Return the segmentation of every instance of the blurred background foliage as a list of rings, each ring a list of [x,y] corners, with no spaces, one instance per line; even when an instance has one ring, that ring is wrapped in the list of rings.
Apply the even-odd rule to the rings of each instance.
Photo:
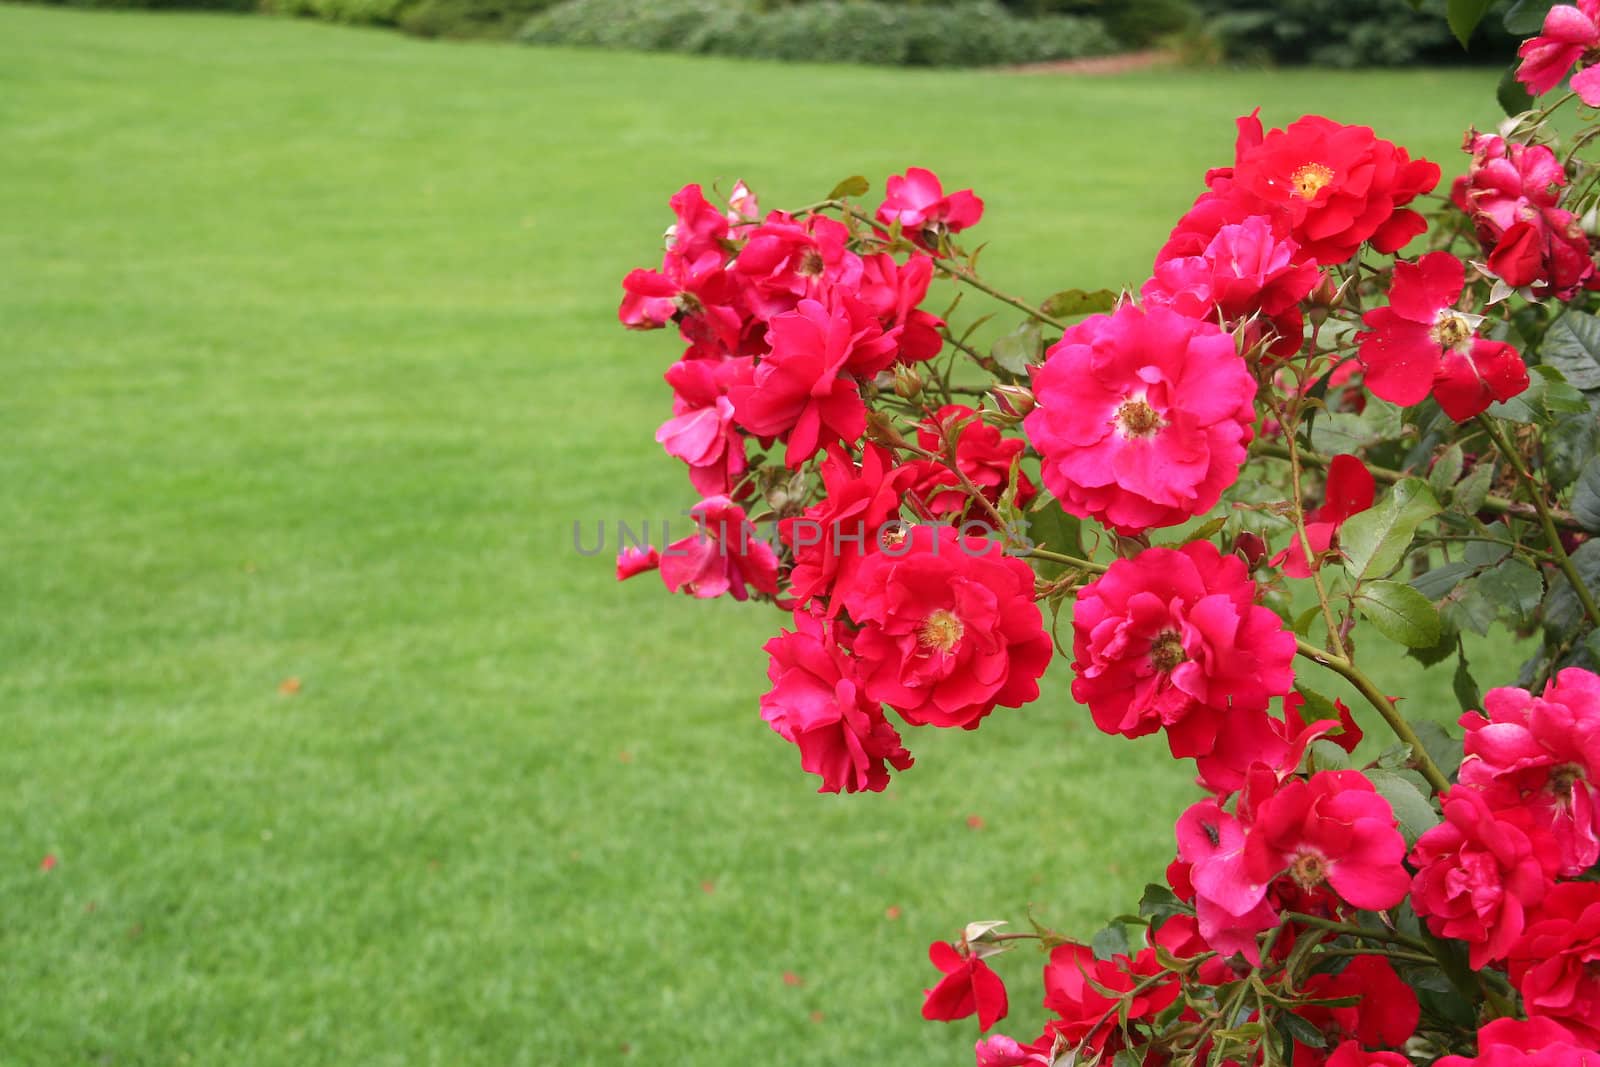
[[[516,38],[533,43],[804,61],[943,67],[1010,65],[1057,61],[1159,47],[1192,64],[1301,65],[1348,68],[1505,62],[1517,45],[1495,16],[1510,0],[1496,2],[1465,51],[1452,36],[1444,18],[1445,0],[1425,0],[1417,10],[1404,0],[59,0],[73,6],[121,8],[197,8],[299,15],[343,23],[391,26],[424,37]]]

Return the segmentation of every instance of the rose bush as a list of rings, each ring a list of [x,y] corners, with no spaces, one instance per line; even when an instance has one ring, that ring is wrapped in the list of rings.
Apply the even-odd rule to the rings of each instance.
[[[1581,155],[1600,125],[1550,121],[1571,99],[1600,103],[1600,23],[1593,5],[1553,5],[1514,74],[1533,93],[1573,88],[1466,140],[1460,179],[1423,214],[1444,170],[1365,127],[1309,115],[1268,131],[1257,114],[1241,118],[1234,160],[1214,170],[1135,290],[1061,291],[1037,304],[989,286],[956,238],[981,223],[984,200],[917,166],[890,178],[877,206],[858,177],[802,210],[762,213],[742,183],[717,205],[696,185],[679,191],[660,267],[629,274],[618,318],[631,329],[676,328],[686,349],[664,372],[673,404],[656,440],[688,469],[695,533],[669,544],[623,552],[618,578],[658,571],[668,590],[769,602],[793,620],[773,640],[762,717],[827,792],[877,791],[914,764],[901,727],[978,728],[989,715],[1034,701],[1052,658],[1066,662],[1074,695],[1100,730],[1132,738],[1158,732],[1206,792],[1173,827],[1173,862],[1136,907],[1090,939],[981,921],[932,946],[926,1018],[979,1020],[978,1065],[1253,1065],[1600,1064],[1600,542],[1600,320],[1589,234],[1600,169]],[[1401,713],[1404,679],[1374,679],[1357,650],[1374,639],[1399,643],[1422,665],[1454,659],[1457,708]],[[1030,941],[1044,949],[1042,1034],[988,1034],[1008,1013],[1008,991],[986,959]],[[1519,675],[1480,695],[1462,637],[1498,626],[1543,639]],[[937,291],[971,287],[1025,317],[1016,329],[985,345]],[[1365,750],[1353,705],[1383,722],[1392,743]],[[1297,661],[1330,669],[1337,689],[1297,676]]]

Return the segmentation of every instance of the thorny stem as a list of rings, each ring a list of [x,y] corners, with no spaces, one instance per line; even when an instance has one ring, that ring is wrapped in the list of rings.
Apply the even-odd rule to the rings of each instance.
[[[1397,737],[1411,748],[1411,757],[1418,771],[1425,777],[1436,792],[1443,793],[1450,788],[1449,780],[1432,760],[1417,734],[1399,713],[1392,702],[1361,669],[1345,656],[1332,653],[1296,636],[1297,651],[1302,655],[1336,672],[1348,680],[1379,713]]]
[[[1019,553],[1025,558],[1036,558],[1064,564],[1079,569],[1098,574],[1106,572],[1107,565],[1044,549],[1031,548]]]
[[[1392,959],[1429,966],[1437,966],[1438,962],[1435,957],[1416,952],[1394,949],[1380,950],[1380,954]],[[1351,957],[1374,954],[1372,949],[1364,949],[1322,948],[1318,956]]]
[[[1429,962],[1436,962],[1429,945],[1421,940],[1393,930],[1378,930],[1340,922],[1303,913],[1286,911],[1282,914],[1284,919],[1300,925],[1377,942],[1401,945],[1407,948],[1426,955]]]
[[[969,269],[952,259],[935,254],[930,254],[935,266],[956,280],[975,288],[1008,305],[1023,312],[1035,320],[1059,330],[1069,328],[1067,323],[1047,314],[1025,300],[995,288],[984,281]],[[800,213],[832,209],[880,230],[883,225],[879,220],[849,203],[841,200],[824,200],[803,208]]]
[[[1478,421],[1513,468],[1522,487],[1537,510],[1551,552],[1561,570],[1566,576],[1591,623],[1600,627],[1600,609],[1563,546],[1550,509],[1521,456],[1511,445],[1500,426],[1491,417],[1479,416]]]
[[[1314,584],[1321,612],[1327,631],[1330,650],[1343,657],[1346,651],[1339,627],[1334,617],[1325,585],[1321,579],[1320,568],[1312,549],[1306,523],[1302,496],[1301,471],[1295,432],[1291,429],[1285,436],[1291,475],[1293,516],[1303,555]]]

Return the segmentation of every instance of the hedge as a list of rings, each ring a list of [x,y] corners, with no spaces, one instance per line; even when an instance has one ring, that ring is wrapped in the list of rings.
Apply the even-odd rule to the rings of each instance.
[[[900,4],[822,0],[761,10],[743,0],[654,0],[646,5],[631,0],[567,0],[530,19],[519,36],[525,42],[822,62],[842,62],[950,67],[1016,64],[1066,59],[1118,51],[1119,45],[1099,19],[1062,14],[1020,19],[990,0],[944,4]]]

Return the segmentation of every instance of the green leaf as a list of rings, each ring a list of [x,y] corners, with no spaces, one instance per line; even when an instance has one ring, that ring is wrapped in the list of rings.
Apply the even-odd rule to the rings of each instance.
[[[1411,781],[1395,772],[1381,769],[1374,769],[1364,772],[1392,808],[1408,847],[1414,844],[1419,836],[1439,823],[1440,819],[1428,798],[1420,792]]]
[[[1493,569],[1482,574],[1476,583],[1478,590],[1517,625],[1525,623],[1544,597],[1545,591],[1543,579],[1535,568],[1523,561],[1515,558],[1507,558]]]
[[[1538,34],[1542,28],[1545,17],[1550,8],[1561,0],[1516,0],[1503,16],[1503,25],[1508,33],[1516,37],[1528,37]]]
[[[1435,461],[1427,479],[1429,485],[1437,495],[1442,496],[1460,479],[1464,465],[1463,453],[1459,445],[1452,443]]]
[[[1553,414],[1565,414],[1590,411],[1589,405],[1583,393],[1566,381],[1565,377],[1559,369],[1550,365],[1538,365],[1531,368],[1532,372],[1539,375],[1545,380],[1544,405],[1547,411]]]
[[[1109,960],[1115,956],[1128,954],[1131,949],[1126,927],[1119,923],[1113,923],[1098,931],[1091,940],[1091,947],[1097,959]]]
[[[1463,759],[1463,742],[1459,739],[1452,737],[1442,725],[1432,720],[1411,720],[1410,724],[1429,757],[1447,777],[1455,773]]]
[[[1547,331],[1541,351],[1541,357],[1544,362],[1560,370],[1568,383],[1586,393],[1600,388],[1600,318],[1590,314],[1569,310],[1554,322]]]
[[[1293,1012],[1284,1012],[1277,1016],[1278,1025],[1284,1034],[1300,1044],[1314,1048],[1325,1048],[1327,1044],[1326,1036],[1320,1029]]]
[[[990,355],[1000,366],[1016,375],[1025,375],[1029,366],[1041,362],[1043,349],[1040,323],[1029,318],[1010,333],[996,340],[991,349]]]
[[[1571,510],[1574,516],[1588,532],[1600,532],[1600,454],[1590,458],[1581,469],[1571,501]]]
[[[853,175],[840,181],[829,194],[828,199],[835,200],[851,197],[859,197],[865,195],[870,189],[870,182],[863,175]]]
[[[1534,99],[1523,84],[1515,78],[1515,74],[1520,64],[1515,62],[1504,71],[1497,85],[1496,98],[1506,115],[1512,116],[1521,114],[1532,109],[1534,104]]]
[[[1052,500],[1049,506],[1029,515],[1027,521],[1027,537],[1033,547],[1039,547],[1084,559],[1088,555],[1082,543],[1082,520],[1065,512],[1058,502]],[[1052,560],[1036,559],[1033,563],[1045,578],[1054,578],[1066,570],[1066,565]]]
[[[1458,483],[1451,499],[1451,511],[1470,516],[1475,515],[1483,506],[1493,482],[1495,471],[1495,464],[1491,461],[1479,461],[1468,475]]]
[[[1359,452],[1372,446],[1391,441],[1399,437],[1403,429],[1403,409],[1390,403],[1372,398],[1361,414],[1342,412],[1322,415],[1312,424],[1311,437],[1313,448],[1324,455]]]
[[[1544,431],[1542,442],[1545,474],[1553,488],[1559,491],[1573,484],[1578,478],[1583,466],[1597,452],[1597,431],[1600,427],[1594,414],[1586,408],[1583,412],[1563,416]]]
[[[1069,317],[1111,311],[1117,303],[1117,294],[1109,289],[1101,289],[1090,292],[1079,289],[1069,289],[1057,292],[1046,299],[1040,306],[1041,313],[1054,317]]]
[[[1340,531],[1340,546],[1346,558],[1345,569],[1352,579],[1358,582],[1386,574],[1399,564],[1409,549],[1417,528],[1441,509],[1425,482],[1414,478],[1407,478],[1396,484],[1380,503],[1348,520]]]
[[[1449,0],[1447,8],[1447,21],[1452,31],[1464,49],[1468,47],[1471,36],[1490,6],[1492,0]]]
[[[1384,635],[1411,648],[1429,648],[1438,643],[1442,631],[1438,613],[1429,599],[1409,585],[1392,581],[1372,581],[1364,584],[1355,599],[1355,607]]]
[[[1457,630],[1469,630],[1480,635],[1486,635],[1498,616],[1495,604],[1479,589],[1476,579],[1459,583],[1439,604],[1440,611],[1447,625]]]
[[[1329,740],[1319,738],[1311,743],[1306,752],[1305,761],[1306,771],[1310,773],[1327,770],[1348,770],[1353,766],[1350,754],[1339,745]]]
[[[1542,614],[1542,623],[1547,636],[1547,643],[1553,646],[1564,644],[1578,628],[1585,625],[1584,613],[1579,601],[1570,584],[1563,575],[1556,575],[1551,581]],[[1591,592],[1600,590],[1600,539],[1590,539],[1571,553],[1570,558],[1579,577]]]
[[[1479,568],[1491,567],[1506,559],[1511,551],[1510,546],[1487,540],[1475,540],[1467,543],[1463,553],[1464,561],[1470,565]]]
[[[1186,913],[1188,909],[1172,890],[1162,885],[1152,883],[1147,885],[1139,903],[1139,916],[1148,920],[1164,919],[1176,915]]]
[[[1292,630],[1303,637],[1308,636],[1312,626],[1321,614],[1321,608],[1317,605],[1311,605],[1292,621]]]
[[[1458,657],[1457,665],[1452,678],[1452,690],[1462,711],[1474,710],[1482,708],[1481,691],[1464,657]]]
[[[1431,602],[1436,603],[1446,597],[1462,580],[1473,574],[1474,568],[1468,564],[1461,562],[1451,562],[1430,570],[1412,580],[1412,586]]]

